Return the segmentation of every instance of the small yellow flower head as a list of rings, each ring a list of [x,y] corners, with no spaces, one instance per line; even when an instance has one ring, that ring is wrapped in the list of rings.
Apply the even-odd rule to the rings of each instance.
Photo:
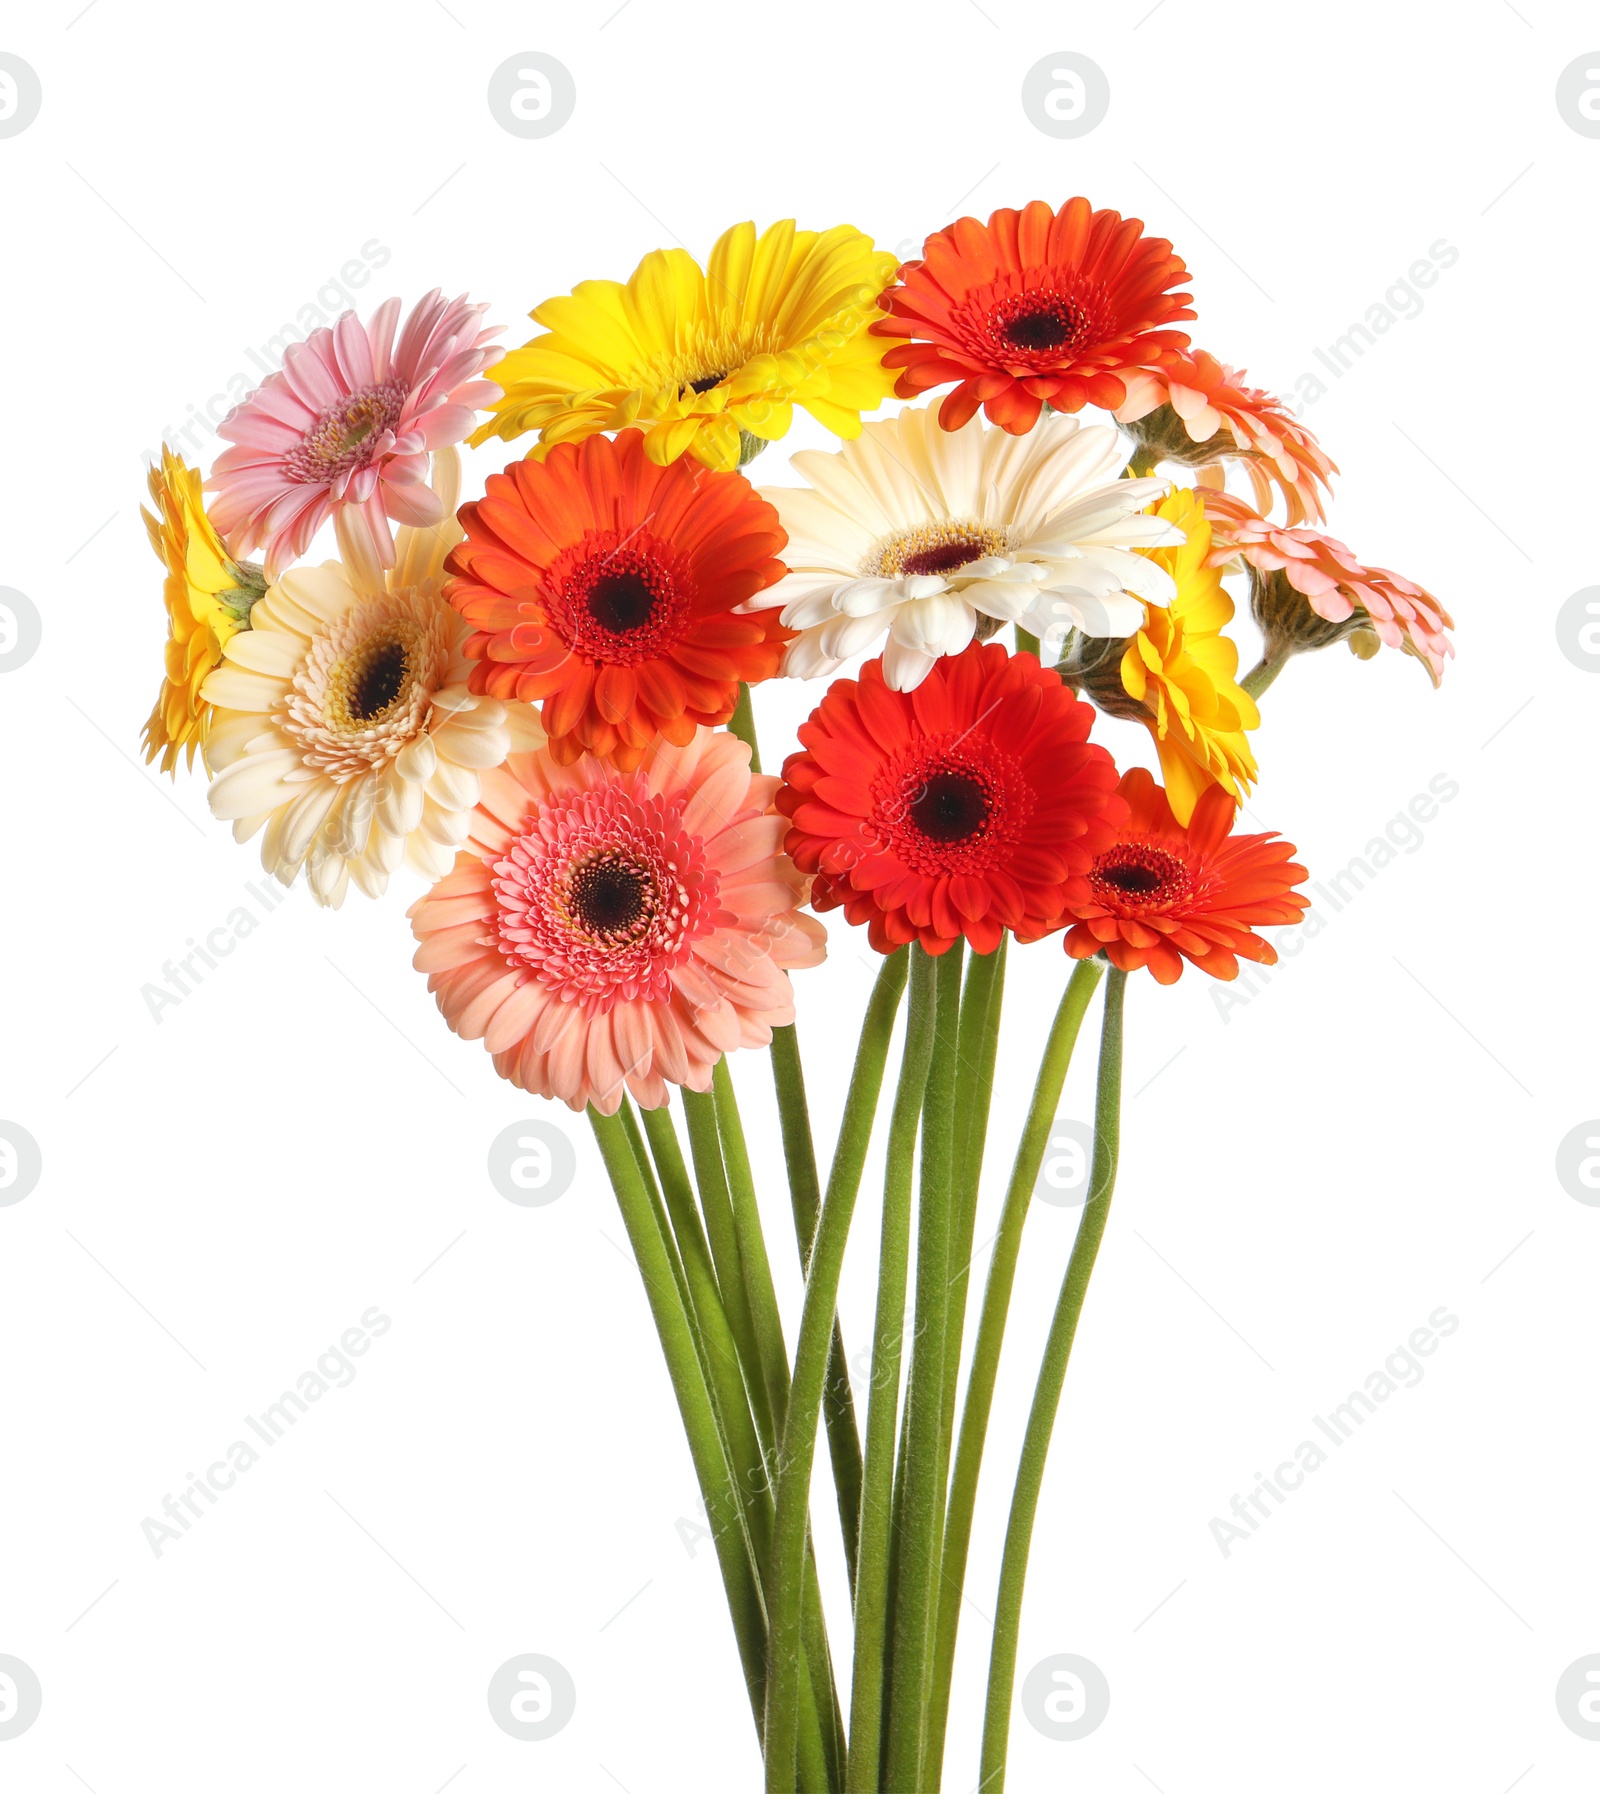
[[[199,695],[206,676],[222,662],[224,643],[248,624],[250,606],[265,588],[260,568],[233,560],[203,507],[200,474],[163,444],[160,464],[150,468],[148,485],[157,513],[141,510],[153,548],[167,570],[164,593],[169,622],[164,686],[143,731],[146,759],[152,762],[161,755],[161,770],[173,774],[181,753],[190,765],[207,732],[212,707]]]
[[[1213,535],[1199,493],[1178,488],[1153,512],[1184,530],[1184,545],[1145,551],[1173,576],[1178,596],[1165,608],[1147,604],[1145,626],[1129,640],[1120,667],[1123,689],[1144,708],[1142,718],[1155,738],[1169,803],[1178,822],[1187,825],[1201,793],[1217,783],[1239,802],[1259,775],[1245,732],[1259,727],[1260,715],[1253,698],[1237,683],[1238,649],[1222,632],[1234,615],[1234,603],[1222,586],[1220,571],[1207,565]]]
[[[821,232],[799,231],[791,219],[758,234],[753,223],[736,224],[719,238],[704,269],[682,248],[651,252],[626,284],[595,279],[538,306],[530,315],[546,331],[508,354],[484,376],[505,390],[493,416],[471,439],[475,445],[497,435],[509,441],[533,429],[540,433],[535,459],[558,443],[631,426],[644,430],[648,458],[664,466],[687,452],[712,469],[730,469],[788,430],[797,403],[841,438],[858,436],[861,412],[877,408],[892,391],[894,375],[881,364],[891,341],[868,334],[868,326],[884,315],[877,299],[896,274],[897,260],[849,225]]]

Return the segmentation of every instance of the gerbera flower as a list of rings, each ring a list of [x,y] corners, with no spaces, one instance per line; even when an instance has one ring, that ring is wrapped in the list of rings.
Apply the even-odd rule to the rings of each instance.
[[[1141,370],[1127,377],[1127,398],[1113,413],[1139,446],[1159,460],[1204,468],[1228,459],[1241,459],[1252,483],[1258,509],[1265,513],[1273,503],[1274,485],[1283,494],[1289,525],[1323,518],[1322,496],[1337,468],[1310,431],[1300,424],[1278,397],[1247,384],[1244,372],[1224,365],[1203,350],[1174,358],[1168,365]]]
[[[228,639],[224,665],[209,676],[202,695],[216,707],[206,747],[212,809],[243,842],[264,828],[262,864],[285,885],[304,867],[316,902],[337,908],[351,880],[368,896],[379,896],[401,860],[428,878],[443,874],[469,827],[482,769],[543,740],[534,711],[470,693],[463,621],[442,597],[444,555],[461,533],[451,513],[458,495],[459,461],[454,449],[435,457],[435,491],[445,522],[433,530],[403,528],[397,540],[397,566],[387,571],[376,563],[364,532],[339,526],[344,561],[288,571],[254,607],[250,629]]]
[[[941,429],[931,408],[910,408],[887,420],[866,425],[860,438],[836,453],[798,452],[791,463],[812,482],[808,488],[765,488],[789,537],[787,578],[744,608],[782,604],[782,622],[803,632],[787,651],[784,670],[800,678],[828,674],[888,632],[883,677],[893,690],[914,690],[940,657],[960,653],[974,637],[1023,619],[1058,636],[1073,625],[1093,635],[1126,635],[1143,620],[1144,606],[1131,590],[1157,604],[1171,598],[1171,578],[1133,547],[1182,540],[1180,531],[1140,513],[1167,486],[1163,481],[1118,479],[1128,457],[1118,433],[1105,426],[1081,429],[1073,417],[1047,417],[1024,440],[987,428],[976,417],[953,433]]]
[[[556,757],[570,762],[586,751],[631,769],[658,735],[685,746],[698,726],[724,723],[732,716],[740,685],[775,675],[789,634],[774,613],[732,615],[736,606],[782,577],[784,534],[775,512],[737,472],[710,473],[689,460],[662,467],[649,460],[645,436],[629,431],[560,446],[542,463],[523,461],[488,479],[484,499],[461,510],[467,538],[449,558],[450,598],[476,631],[467,644],[474,691],[543,703],[543,721]]]
[[[1157,507],[1156,515],[1174,525],[1180,536],[1179,547],[1151,549],[1150,554],[1172,577],[1177,594],[1165,609],[1149,607],[1139,628],[1125,644],[1079,644],[1064,670],[1109,712],[1144,722],[1155,740],[1171,806],[1180,823],[1188,823],[1201,792],[1218,783],[1236,803],[1252,786],[1258,771],[1245,733],[1260,726],[1256,701],[1237,683],[1238,649],[1222,631],[1234,616],[1234,603],[1223,588],[1220,572],[1209,563],[1213,533],[1200,494],[1180,488]]]
[[[443,516],[428,482],[428,453],[460,442],[474,425],[476,411],[500,395],[497,387],[475,378],[490,358],[499,328],[477,329],[486,306],[443,300],[437,288],[414,308],[395,342],[400,300],[386,301],[364,327],[352,311],[286,350],[282,367],[225,417],[218,434],[235,445],[219,457],[206,487],[215,493],[212,517],[241,554],[263,544],[269,579],[306,550],[317,530],[336,512],[353,509],[365,528],[372,554],[385,566],[395,562],[388,520],[429,528]]]
[[[751,775],[749,748],[734,736],[701,728],[680,746],[659,741],[639,769],[623,773],[590,756],[565,764],[547,750],[515,757],[484,776],[481,802],[455,867],[409,913],[420,944],[415,959],[451,1028],[465,1039],[483,1039],[500,1074],[528,1092],[613,1114],[626,1088],[647,1109],[666,1104],[669,1084],[706,1091],[717,1059],[738,1047],[768,1045],[772,1029],[795,1019],[788,969],[820,963],[826,946],[821,924],[799,912],[807,884],[782,849],[789,824],[771,808],[778,780]]]
[[[777,807],[794,820],[787,850],[801,871],[817,873],[811,907],[820,911],[843,907],[850,923],[868,923],[870,944],[885,954],[914,939],[938,956],[964,936],[978,952],[991,952],[1007,928],[1029,941],[1059,925],[1069,876],[1087,871],[1095,854],[1110,844],[1124,811],[1114,794],[1116,772],[1109,753],[1086,740],[1095,714],[1029,653],[1008,654],[999,643],[973,644],[959,656],[940,660],[913,694],[892,691],[877,660],[866,663],[858,680],[836,680],[799,733],[802,750],[787,759]]]
[[[704,272],[684,249],[654,251],[643,259],[627,283],[593,279],[536,307],[530,315],[546,332],[511,352],[490,372],[506,393],[472,441],[540,432],[540,447],[633,425],[646,431],[649,458],[665,465],[687,452],[712,469],[730,469],[788,430],[797,403],[841,438],[857,434],[861,414],[886,399],[893,378],[883,370],[882,345],[866,331],[880,315],[878,296],[894,274],[897,260],[851,226],[799,232],[791,219],[757,234],[753,223],[737,224],[717,239]]]
[[[1068,914],[1076,919],[1064,939],[1068,955],[1081,960],[1102,952],[1123,972],[1147,967],[1160,984],[1175,983],[1186,960],[1215,977],[1229,981],[1238,975],[1240,957],[1269,966],[1277,961],[1276,949],[1252,931],[1261,925],[1297,923],[1310,902],[1292,888],[1308,878],[1307,869],[1291,861],[1295,848],[1272,833],[1231,836],[1236,805],[1219,784],[1204,791],[1187,826],[1178,822],[1163,792],[1143,768],[1126,772],[1117,789],[1129,808],[1129,819],[1112,844],[1097,853],[1089,870],[1070,879]]]
[[[1168,240],[1142,236],[1143,224],[1111,210],[1095,211],[1079,196],[1053,212],[1043,200],[993,213],[986,226],[967,216],[926,240],[923,259],[906,263],[882,301],[892,315],[871,327],[877,335],[908,339],[887,351],[885,365],[902,370],[894,391],[907,398],[951,381],[959,382],[941,405],[940,420],[948,430],[962,426],[982,404],[989,420],[1018,435],[1032,428],[1044,404],[1073,413],[1088,403],[1114,410],[1126,397],[1123,375],[1161,363],[1190,344],[1188,336],[1165,326],[1194,317],[1188,292],[1173,292],[1190,278]]]
[[[1293,653],[1317,649],[1346,638],[1362,657],[1377,651],[1376,642],[1405,651],[1422,662],[1436,688],[1455,646],[1445,632],[1454,627],[1451,616],[1430,592],[1398,574],[1362,563],[1344,543],[1324,533],[1270,523],[1230,494],[1206,492],[1205,503],[1214,525],[1213,564],[1243,566],[1251,576],[1251,610],[1265,637],[1266,658],[1280,661]]]
[[[261,567],[234,560],[204,508],[200,473],[163,445],[160,463],[149,468],[148,485],[156,513],[141,509],[151,544],[168,571],[163,591],[169,622],[164,685],[143,731],[147,763],[161,755],[161,770],[172,774],[181,753],[192,768],[195,751],[205,740],[212,709],[200,694],[207,675],[221,663],[225,642],[248,624],[251,608],[266,588]]]

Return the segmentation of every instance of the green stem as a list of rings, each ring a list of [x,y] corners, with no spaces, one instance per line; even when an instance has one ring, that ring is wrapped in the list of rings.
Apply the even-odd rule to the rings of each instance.
[[[860,1184],[874,1105],[861,1100],[870,1084],[874,1099],[905,974],[903,953],[882,969],[864,1030],[845,1123],[811,1252],[779,1459],[769,1610],[770,1624],[766,1784],[770,1794],[787,1794],[793,1785],[792,1730],[800,1666],[801,1604],[809,1488],[829,1354],[836,1335],[835,1310],[846,1245]],[[876,1057],[876,1076],[869,1064]]]
[[[1098,960],[1079,961],[1060,1002],[1043,1052],[1027,1117],[1019,1140],[995,1238],[968,1378],[947,1513],[936,1663],[930,1736],[935,1750],[941,1747],[947,1718],[962,1597],[981,1464],[1024,1227],[1064,1083],[1085,1013],[1104,971]]]
[[[830,1169],[829,1198],[842,1200],[845,1191],[858,1192],[876,1114],[895,1019],[907,979],[909,954],[898,950],[884,959],[868,1005]],[[802,1267],[809,1275],[813,1242],[821,1209],[797,1040],[793,1026],[774,1030],[772,1055]],[[824,1394],[824,1412],[851,1592],[857,1576],[863,1457],[841,1328],[835,1315]]]
[[[757,1574],[744,1525],[742,1504],[733,1483],[689,1321],[650,1197],[623,1123],[616,1117],[603,1117],[591,1107],[588,1113],[640,1271],[679,1408],[718,1557],[759,1737],[764,1724],[766,1626]]]
[[[773,1419],[752,1315],[719,1137],[715,1101],[712,1094],[685,1090],[683,1101],[700,1200],[721,1296],[738,1352],[749,1405],[764,1448],[770,1450],[774,1436]]]
[[[1159,465],[1162,459],[1160,451],[1154,448],[1141,445],[1134,448],[1127,465],[1126,476],[1134,478],[1150,476]]]
[[[860,1531],[861,1549],[855,1591],[855,1636],[847,1794],[878,1794],[885,1687],[896,1439],[907,1284],[914,1155],[934,1039],[935,962],[919,950],[912,955],[908,1020],[888,1137]]]
[[[1027,652],[1040,659],[1040,641],[1038,637],[1024,630],[1018,623],[1015,627],[1015,634],[1017,649],[1022,652]]]
[[[1273,683],[1292,657],[1292,651],[1286,647],[1266,654],[1239,684],[1254,699],[1258,699]]]
[[[1001,1564],[986,1704],[979,1788],[986,1794],[1002,1794],[1023,1595],[1033,1528],[1066,1370],[1087,1290],[1108,1218],[1118,1163],[1124,1002],[1127,974],[1114,968],[1107,977],[1096,1098],[1094,1155],[1088,1195],[1048,1336],[1019,1461]]]
[[[755,1426],[739,1351],[720,1294],[709,1249],[700,1224],[675,1130],[665,1111],[646,1111],[645,1122],[683,1260],[691,1316],[697,1320],[702,1360],[720,1424],[723,1442],[746,1519],[757,1569],[764,1586],[769,1583],[774,1509],[771,1494],[771,1439],[764,1448]],[[808,1559],[804,1603],[806,1662],[801,1697],[800,1786],[822,1794],[841,1785],[843,1746],[814,1566]],[[819,1684],[826,1692],[820,1707],[816,1696]]]
[[[925,1786],[924,1754],[927,1695],[944,1523],[943,1424],[952,1223],[952,1155],[962,953],[960,942],[939,958],[936,976],[935,1046],[923,1109],[921,1180],[918,1218],[915,1335],[906,1401],[905,1497],[902,1509],[899,1570],[896,1590],[889,1721],[885,1782],[892,1790],[920,1790]]]
[[[789,1388],[789,1363],[743,1128],[725,1057],[716,1062],[713,1073],[715,1115],[730,1199],[740,1262],[754,1330],[755,1341],[772,1416],[774,1440],[781,1438]]]
[[[751,748],[751,772],[757,774],[761,773],[761,764],[755,729],[751,689],[748,684],[741,683],[734,711],[727,725],[730,732],[746,743]]]

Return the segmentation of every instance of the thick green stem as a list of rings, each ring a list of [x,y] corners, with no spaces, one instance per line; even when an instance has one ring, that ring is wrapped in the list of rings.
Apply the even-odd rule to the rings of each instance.
[[[936,1038],[923,1112],[921,1177],[918,1217],[915,1334],[906,1400],[906,1465],[895,1610],[885,1786],[895,1794],[919,1794],[923,1788],[928,1686],[944,1524],[943,1426],[953,1198],[952,1153],[961,981],[960,943],[939,958],[936,977]]]
[[[751,690],[748,684],[741,683],[735,708],[727,726],[730,732],[746,743],[751,748],[751,770],[758,775],[761,771],[761,764],[755,729]]]
[[[710,1094],[684,1090],[683,1103],[701,1206],[722,1300],[734,1338],[747,1391],[748,1402],[764,1447],[770,1450],[774,1434],[773,1418],[740,1255],[738,1236],[724,1167],[714,1097]]]
[[[676,1133],[665,1111],[646,1112],[645,1122],[683,1258],[692,1315],[699,1321],[699,1342],[728,1457],[746,1517],[757,1570],[770,1603],[770,1568],[774,1508],[771,1489],[772,1440],[758,1435],[741,1358],[714,1273],[711,1256],[695,1210]],[[799,1737],[800,1786],[810,1794],[826,1794],[842,1784],[843,1739],[833,1686],[814,1564],[808,1558],[804,1603],[806,1659],[803,1675]],[[701,1143],[706,1175],[721,1176],[720,1148],[715,1139]]]
[[[759,1737],[764,1726],[766,1626],[757,1572],[744,1523],[743,1505],[735,1488],[717,1424],[717,1418],[664,1238],[622,1120],[602,1116],[590,1107],[589,1116],[640,1271],[679,1408],[718,1557]]]
[[[739,1254],[759,1358],[772,1416],[772,1439],[781,1439],[789,1387],[789,1362],[745,1138],[726,1058],[717,1060],[713,1073],[714,1106]]]
[[[896,1436],[909,1262],[910,1224],[915,1147],[934,1041],[935,962],[919,950],[912,955],[908,1020],[888,1136],[860,1530],[861,1551],[855,1590],[855,1636],[847,1794],[878,1794],[887,1657],[893,1501],[897,1447]]]
[[[1032,654],[1036,658],[1040,658],[1040,638],[1025,630],[1018,623],[1015,627],[1015,637],[1018,650]]]
[[[1023,1131],[1019,1140],[993,1246],[969,1375],[948,1505],[930,1738],[933,1751],[943,1748],[963,1590],[979,1476],[1024,1227],[1060,1097],[1085,1012],[1104,971],[1099,961],[1079,961],[1061,1000],[1045,1046]]]
[[[1163,458],[1159,449],[1143,445],[1135,447],[1129,459],[1126,470],[1126,476],[1132,478],[1146,477],[1154,473]]]
[[[1254,699],[1258,699],[1272,684],[1287,664],[1293,652],[1286,647],[1265,655],[1240,683],[1243,689]]]
[[[835,1335],[835,1306],[874,1106],[858,1100],[846,1111],[846,1131],[842,1134],[811,1250],[791,1386],[778,1457],[777,1505],[770,1587],[769,1703],[767,1733],[767,1787],[770,1794],[787,1794],[793,1783],[791,1747],[795,1692],[800,1668],[801,1600],[809,1490],[829,1355]],[[904,976],[903,955],[895,956],[903,962],[897,975],[883,968],[864,1032],[851,1094],[859,1100],[870,1083],[875,1094]],[[876,1076],[861,1062],[877,1056]]]
[[[986,1794],[1002,1794],[1023,1597],[1033,1528],[1066,1370],[1087,1290],[1108,1218],[1118,1164],[1124,999],[1127,974],[1114,968],[1107,977],[1096,1098],[1094,1155],[1088,1194],[1045,1347],[1018,1466],[1002,1558],[986,1702],[979,1788]]]
[[[821,1203],[818,1176],[796,1030],[793,1025],[774,1029],[771,1054],[802,1271],[808,1273]],[[906,955],[903,951],[886,958],[869,1004],[835,1152],[834,1177],[860,1144],[854,1175],[858,1183],[875,1115],[895,1015],[906,978]],[[862,1450],[841,1325],[835,1316],[824,1395],[824,1415],[849,1580],[853,1588],[857,1566]]]

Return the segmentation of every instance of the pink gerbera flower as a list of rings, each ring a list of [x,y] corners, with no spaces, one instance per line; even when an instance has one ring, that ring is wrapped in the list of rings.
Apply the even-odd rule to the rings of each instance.
[[[767,1045],[773,1028],[795,1019],[788,969],[821,962],[826,936],[816,919],[799,913],[810,884],[781,849],[789,821],[772,809],[779,779],[751,775],[749,747],[730,734],[700,727],[685,747],[658,741],[637,770],[624,773],[589,755],[563,766],[545,749],[516,756],[485,774],[471,833],[451,872],[409,911],[420,946],[414,958],[448,1023],[464,1039],[483,1039],[500,1074],[531,1093],[614,1114],[626,1088],[647,1109],[665,1105],[669,1083],[706,1091],[717,1059],[737,1047]]]
[[[1201,495],[1213,533],[1212,566],[1242,565],[1251,575],[1252,611],[1268,640],[1269,654],[1277,638],[1290,649],[1315,648],[1367,629],[1386,646],[1403,649],[1423,662],[1436,688],[1455,648],[1446,631],[1454,627],[1450,614],[1430,592],[1399,574],[1362,563],[1343,542],[1317,531],[1271,523],[1231,494],[1208,490]]]
[[[351,311],[287,349],[282,367],[225,417],[218,434],[235,445],[219,457],[207,486],[215,495],[209,514],[238,557],[264,544],[268,580],[306,550],[318,529],[337,511],[354,506],[382,566],[394,565],[389,519],[417,527],[433,526],[443,514],[429,483],[428,452],[461,442],[474,426],[477,410],[502,396],[498,386],[475,378],[489,360],[499,328],[477,329],[486,306],[443,300],[437,288],[415,307],[395,340],[400,300],[385,301],[365,327]]]

